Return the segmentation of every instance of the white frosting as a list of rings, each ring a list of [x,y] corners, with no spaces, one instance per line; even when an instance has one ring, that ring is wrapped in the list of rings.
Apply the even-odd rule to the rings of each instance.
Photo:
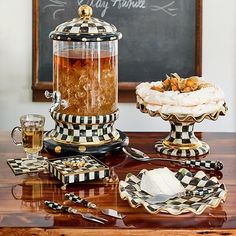
[[[139,84],[136,89],[137,99],[138,102],[145,105],[148,110],[155,111],[166,114],[187,115],[191,115],[195,117],[199,116],[205,113],[212,113],[217,111],[223,106],[225,98],[224,93],[221,89],[213,85],[202,89],[186,93],[181,93],[178,91],[169,91],[161,92],[150,89],[154,86],[161,85],[162,81],[148,83],[148,82]],[[205,83],[203,80],[200,82]]]

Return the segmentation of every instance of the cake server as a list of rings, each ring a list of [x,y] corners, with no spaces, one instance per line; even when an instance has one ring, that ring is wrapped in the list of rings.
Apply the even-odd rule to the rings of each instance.
[[[183,193],[179,193],[171,195],[163,194],[159,194],[155,196],[153,196],[147,199],[146,202],[148,202],[150,204],[154,204],[163,203],[171,199],[173,199],[177,197],[181,197],[185,196],[190,198],[194,196],[198,197],[202,197],[206,195],[206,194],[210,194],[214,192],[214,188],[207,188],[203,187],[201,188],[197,188],[197,189],[192,191],[188,190],[187,191]]]
[[[192,167],[197,167],[202,169],[213,170],[218,171],[223,169],[223,164],[221,161],[217,160],[195,160],[191,159],[187,160],[180,160],[164,158],[152,158],[150,157],[146,154],[141,151],[134,148],[131,148],[127,146],[122,149],[127,155],[128,155],[134,159],[140,161],[148,162],[151,161],[167,161],[177,163],[181,165]]]
[[[87,220],[93,221],[98,223],[103,224],[106,222],[108,222],[108,220],[94,215],[90,213],[83,213],[79,211],[78,210],[68,206],[61,205],[55,202],[51,201],[44,201],[45,205],[54,210],[67,212],[68,213],[76,214],[77,215],[81,215],[81,217]]]
[[[125,215],[113,209],[102,209],[97,207],[96,204],[93,203],[81,198],[73,193],[66,193],[65,196],[65,198],[75,203],[77,203],[89,208],[94,209],[100,210],[103,214],[109,216],[119,219],[123,219],[125,216]]]

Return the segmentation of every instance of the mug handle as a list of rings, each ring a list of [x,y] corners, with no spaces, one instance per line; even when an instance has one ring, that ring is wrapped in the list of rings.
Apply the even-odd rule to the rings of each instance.
[[[17,140],[14,138],[16,132],[21,132],[21,127],[18,127],[18,126],[14,128],[11,133],[11,137],[15,145],[20,146],[22,145],[22,142],[15,141]]]

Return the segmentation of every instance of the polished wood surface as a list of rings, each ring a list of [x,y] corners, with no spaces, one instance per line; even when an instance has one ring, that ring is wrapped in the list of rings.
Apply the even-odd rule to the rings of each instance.
[[[117,185],[104,185],[102,181],[90,182],[68,185],[67,191],[61,190],[62,183],[54,177],[48,174],[41,173],[37,176],[31,176],[25,175],[15,176],[5,161],[10,158],[20,158],[24,156],[22,148],[14,146],[8,133],[0,132],[0,164],[1,168],[0,175],[0,235],[94,235],[101,233],[108,235],[168,235],[173,232],[177,235],[187,235],[192,234],[199,235],[203,234],[216,235],[229,235],[236,234],[236,133],[198,133],[197,136],[208,143],[211,148],[210,153],[203,158],[207,160],[216,159],[223,161],[224,165],[222,172],[206,172],[211,176],[216,176],[221,182],[225,183],[228,191],[227,201],[215,209],[208,209],[201,215],[197,216],[191,213],[184,214],[179,216],[173,216],[162,213],[155,215],[148,214],[143,207],[134,209],[129,206],[127,201],[121,200],[118,190]],[[94,202],[101,208],[113,208],[127,215],[123,220],[114,219],[100,214],[99,212],[81,207],[79,209],[84,212],[92,212],[109,220],[109,223],[102,225],[84,220],[79,216],[75,216],[64,213],[56,213],[48,209],[43,205],[44,200],[52,200],[57,202],[71,204],[64,200],[64,193],[74,191],[78,195]],[[116,153],[105,157],[103,160],[107,165],[114,168],[120,180],[124,179],[126,174],[130,172],[136,174],[142,169],[151,169],[163,166],[167,166],[174,171],[181,167],[164,162],[143,163],[133,160],[122,153]],[[164,133],[140,133],[127,133],[130,139],[130,146],[137,148],[154,157],[158,157],[154,150],[153,146],[156,140],[163,138],[168,134]],[[191,171],[197,171],[192,168]]]

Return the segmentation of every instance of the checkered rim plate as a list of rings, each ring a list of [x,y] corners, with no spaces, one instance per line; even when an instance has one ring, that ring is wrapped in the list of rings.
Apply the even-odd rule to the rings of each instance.
[[[194,213],[198,215],[202,213],[206,208],[210,207],[214,208],[218,206],[220,203],[226,199],[227,191],[224,184],[219,183],[216,177],[208,178],[206,174],[202,171],[198,171],[195,175],[186,169],[183,168],[177,171],[175,176],[179,180],[186,190],[191,190],[189,191],[197,190],[197,188],[208,187],[214,188],[214,192],[210,194],[207,194],[202,197],[181,197],[169,200],[167,202],[159,204],[150,204],[145,201],[151,196],[140,189],[140,184],[143,173],[148,170],[143,170],[136,176],[132,174],[128,174],[125,179],[125,181],[120,181],[119,186],[120,197],[124,200],[128,200],[131,207],[136,208],[142,205],[149,213],[154,214],[161,212],[169,213],[173,215],[178,215],[184,213],[190,212]]]

